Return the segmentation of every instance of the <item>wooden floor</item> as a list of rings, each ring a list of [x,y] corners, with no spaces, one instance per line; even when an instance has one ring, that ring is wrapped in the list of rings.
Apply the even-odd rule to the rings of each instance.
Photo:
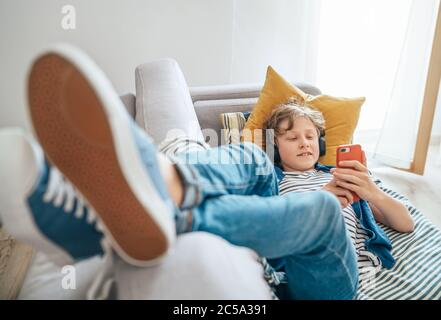
[[[29,246],[16,241],[4,230],[0,227],[0,300],[16,299],[19,293],[31,262],[34,252],[34,250]]]
[[[400,170],[384,166],[373,161],[368,161],[368,166],[376,177],[380,178],[383,182],[394,190],[404,195],[418,208],[419,208],[426,217],[441,228],[441,174],[440,147],[439,143],[430,145],[426,166],[425,175],[421,176],[413,174]]]

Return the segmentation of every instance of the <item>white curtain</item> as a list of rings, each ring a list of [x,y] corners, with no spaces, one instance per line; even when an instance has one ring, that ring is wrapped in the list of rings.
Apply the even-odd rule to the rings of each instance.
[[[324,93],[336,96],[349,97],[366,96],[366,101],[363,106],[355,135],[355,141],[361,144],[366,151],[373,151],[382,125],[395,76],[402,47],[405,37],[409,14],[412,0],[324,0],[321,7],[317,75],[317,84]]]
[[[385,117],[378,141],[373,155],[375,159],[392,166],[406,169],[410,168],[416,141],[419,119],[425,86],[437,14],[440,0],[412,0],[405,37],[393,86]]]
[[[391,166],[409,168],[411,164],[433,37],[439,0],[234,0],[231,55],[230,83],[263,82],[267,65],[271,65],[290,81],[305,81],[316,85],[326,94],[345,97],[366,96],[367,100],[363,107],[354,142],[361,143],[370,156]]]

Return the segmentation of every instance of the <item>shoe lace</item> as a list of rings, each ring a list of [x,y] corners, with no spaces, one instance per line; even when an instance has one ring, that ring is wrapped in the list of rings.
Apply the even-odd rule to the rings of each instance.
[[[46,191],[43,196],[43,201],[47,203],[51,202],[55,207],[59,207],[63,206],[63,210],[67,213],[72,213],[76,202],[77,204],[74,214],[75,218],[81,219],[86,212],[87,216],[86,219],[87,223],[91,224],[98,220],[95,210],[88,204],[86,200],[81,194],[56,168],[52,167],[49,172],[48,186]],[[97,223],[98,228],[100,227]]]
[[[43,196],[43,201],[47,203],[51,202],[55,207],[59,207],[63,206],[63,210],[67,213],[73,213],[76,218],[81,219],[86,213],[86,222],[90,224],[96,223],[95,228],[103,234],[100,244],[104,253],[102,258],[103,262],[102,267],[92,282],[87,293],[87,299],[92,300],[102,300],[108,298],[114,281],[113,274],[113,252],[110,241],[105,235],[104,227],[95,211],[87,202],[85,198],[55,167],[51,167],[49,173],[48,186],[46,191]],[[77,205],[74,212],[75,202]]]

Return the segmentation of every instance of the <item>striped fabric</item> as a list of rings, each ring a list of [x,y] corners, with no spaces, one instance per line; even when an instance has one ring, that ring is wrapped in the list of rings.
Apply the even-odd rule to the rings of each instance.
[[[361,281],[365,278],[370,278],[373,273],[378,272],[381,268],[381,261],[377,256],[366,249],[365,242],[368,237],[368,233],[361,225],[359,220],[356,215],[352,206],[348,206],[341,210],[345,223],[345,225],[353,244],[356,250],[358,262],[358,268]],[[293,192],[311,192],[320,190],[333,178],[332,174],[322,171],[312,170],[314,171],[296,172],[284,172],[285,176],[279,184],[280,194],[282,195]]]
[[[359,288],[356,299],[363,300],[415,300],[419,299],[436,300],[441,299],[441,231],[424,217],[421,212],[410,203],[405,197],[382,185],[381,180],[375,179],[376,184],[386,193],[406,205],[416,224],[414,232],[408,234],[398,232],[380,223],[381,226],[392,242],[392,253],[397,262],[391,270],[379,267],[377,263],[372,263],[376,257],[359,247],[359,236],[363,236],[350,220],[352,214],[347,210],[343,210],[346,226],[356,247],[358,255],[359,279]],[[326,183],[328,180],[325,175],[312,172],[307,176],[302,177],[309,180],[302,183],[302,178],[295,174],[290,174],[296,178],[291,180],[289,172],[280,183],[280,193],[314,191],[317,185]]]
[[[421,212],[416,208],[403,196],[380,183],[379,186],[385,192],[406,205],[416,224],[414,232],[407,234],[397,232],[381,224],[380,225],[391,240],[393,248],[392,253],[396,260],[395,266],[389,270],[384,268],[360,285],[359,291],[356,298],[363,300],[371,299],[380,300],[441,300],[441,230],[425,218]]]
[[[231,144],[240,143],[240,137],[242,129],[245,127],[246,119],[243,112],[234,112],[232,113],[224,113],[220,115],[220,119],[222,126],[222,131],[225,144]]]

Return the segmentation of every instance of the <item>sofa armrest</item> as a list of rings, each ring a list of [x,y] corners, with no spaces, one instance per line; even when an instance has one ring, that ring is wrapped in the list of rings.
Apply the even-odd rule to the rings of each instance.
[[[127,93],[120,96],[120,97],[126,109],[132,118],[135,119],[136,114],[135,111],[136,99],[134,94],[132,93]]]
[[[136,95],[136,121],[152,138],[156,143],[160,143],[166,138],[171,138],[172,136],[184,134],[196,140],[202,141],[203,137],[188,89],[188,86],[181,69],[176,61],[172,59],[163,59],[143,64],[138,66],[135,71]]]

